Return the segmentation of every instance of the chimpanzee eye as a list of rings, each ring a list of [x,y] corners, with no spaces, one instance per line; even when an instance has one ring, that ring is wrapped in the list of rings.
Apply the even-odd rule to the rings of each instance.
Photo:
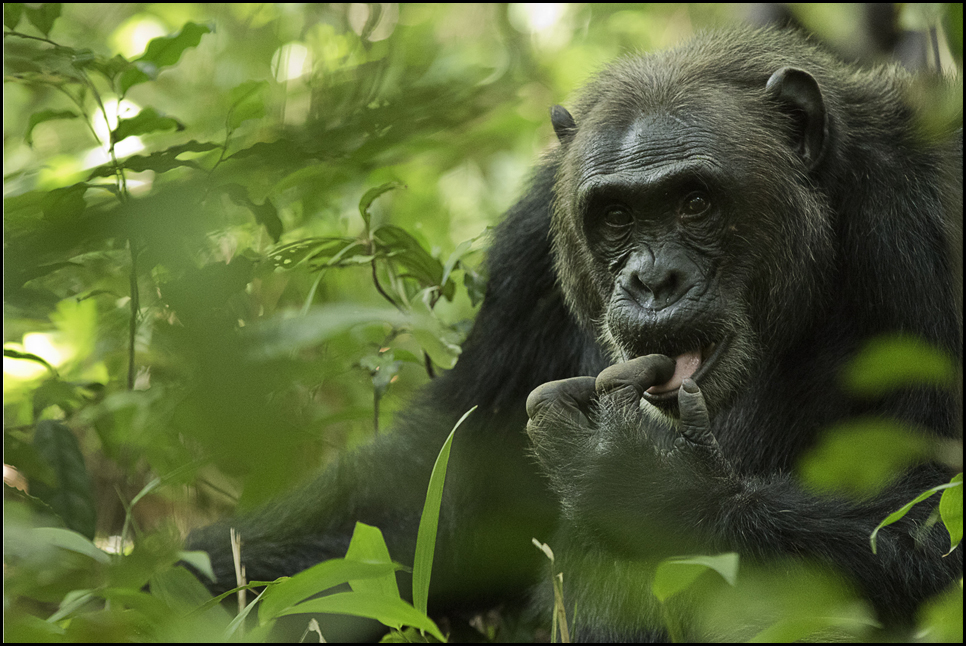
[[[604,213],[601,219],[602,225],[601,229],[604,236],[611,240],[616,240],[622,238],[630,229],[633,224],[633,215],[623,206],[615,205],[607,208]]]
[[[705,213],[711,206],[711,202],[707,194],[701,191],[696,191],[687,195],[682,202],[680,210],[683,216],[696,216]]]

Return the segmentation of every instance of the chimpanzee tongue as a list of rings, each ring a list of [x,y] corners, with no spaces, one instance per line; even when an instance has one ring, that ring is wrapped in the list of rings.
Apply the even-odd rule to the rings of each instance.
[[[675,369],[673,374],[667,382],[650,387],[647,392],[651,394],[661,394],[673,391],[680,387],[684,379],[693,375],[701,367],[701,353],[700,348],[696,350],[684,353],[675,357]]]

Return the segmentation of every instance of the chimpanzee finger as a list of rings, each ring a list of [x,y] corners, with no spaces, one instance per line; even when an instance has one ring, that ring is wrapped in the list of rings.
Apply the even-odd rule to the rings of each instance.
[[[712,433],[709,415],[704,397],[696,383],[693,379],[685,378],[678,392],[678,402],[680,417],[680,432],[691,444],[709,447],[716,446],[716,441]]]
[[[578,377],[569,379],[554,381],[543,384],[532,391],[528,397],[526,404],[527,416],[533,421],[538,416],[550,413],[570,421],[579,426],[589,426],[589,421],[587,415],[590,403],[595,393],[595,379],[591,377]]]
[[[629,405],[639,402],[644,392],[652,386],[668,381],[674,373],[675,363],[673,359],[659,354],[651,354],[610,366],[599,374],[596,381],[596,390],[599,396],[608,395],[608,398],[620,405]]]
[[[734,473],[721,451],[717,441],[711,430],[710,418],[703,395],[693,379],[685,378],[678,392],[678,401],[680,416],[679,434],[674,441],[675,448],[679,455],[692,461],[697,460],[708,475],[729,479],[734,484]]]

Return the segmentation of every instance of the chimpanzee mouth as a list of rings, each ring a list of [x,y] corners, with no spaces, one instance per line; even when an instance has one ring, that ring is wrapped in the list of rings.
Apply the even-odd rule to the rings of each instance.
[[[700,384],[701,380],[713,369],[720,358],[727,350],[729,339],[720,340],[697,349],[676,355],[667,354],[675,361],[675,370],[670,379],[664,383],[655,385],[648,389],[642,396],[650,403],[665,406],[677,403],[677,391],[685,378],[691,378]]]

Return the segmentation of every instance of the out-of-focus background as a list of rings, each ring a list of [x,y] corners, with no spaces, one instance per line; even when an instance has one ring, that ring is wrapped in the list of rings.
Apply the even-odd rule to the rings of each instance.
[[[4,352],[5,638],[132,639],[164,622],[117,591],[113,611],[84,590],[123,590],[133,599],[152,572],[171,563],[169,545],[189,529],[287,490],[345,451],[391,429],[391,418],[420,385],[454,364],[482,293],[489,229],[524,190],[530,168],[553,142],[548,108],[567,101],[595,71],[622,54],[671,47],[698,30],[744,24],[801,28],[848,60],[897,64],[914,71],[956,78],[962,62],[962,5],[589,4],[88,4],[4,4]],[[111,553],[130,553],[132,543],[156,544],[101,572],[79,556],[23,539],[36,524],[69,528]],[[962,109],[959,102],[924,94],[923,103],[943,117]]]

